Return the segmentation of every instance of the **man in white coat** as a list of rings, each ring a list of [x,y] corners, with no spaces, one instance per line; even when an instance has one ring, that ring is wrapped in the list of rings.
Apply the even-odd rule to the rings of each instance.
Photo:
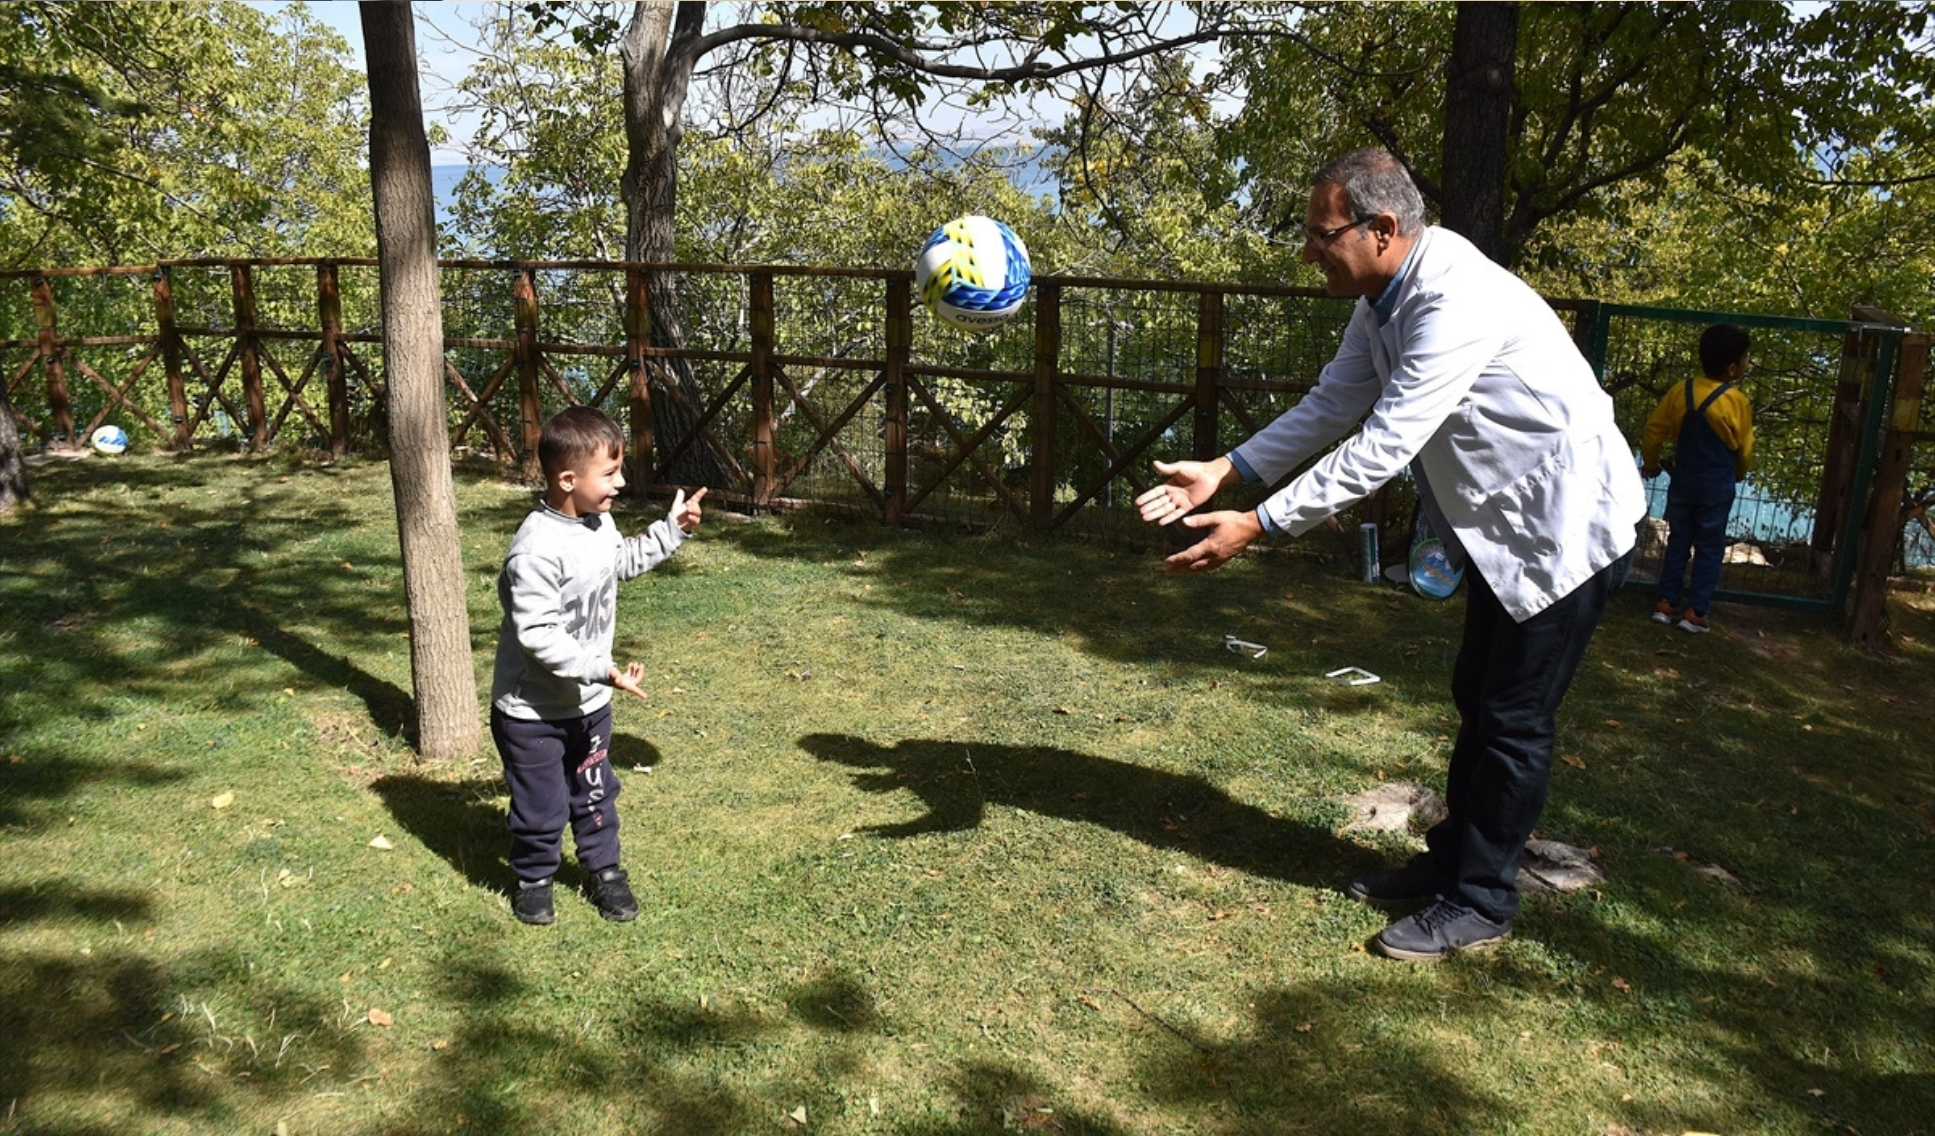
[[[1411,915],[1390,924],[1371,944],[1385,956],[1425,961],[1505,939],[1516,915],[1518,864],[1545,802],[1554,745],[1556,713],[1613,588],[1618,584],[1647,505],[1631,447],[1615,424],[1613,406],[1554,312],[1531,288],[1451,231],[1424,225],[1423,201],[1402,164],[1384,150],[1347,153],[1318,172],[1307,210],[1302,260],[1322,267],[1330,294],[1360,296],[1336,355],[1300,402],[1223,458],[1155,464],[1167,481],[1137,498],[1143,520],[1198,529],[1203,539],[1166,560],[1169,572],[1213,571],[1267,532],[1297,536],[1410,468],[1426,518],[1469,584],[1466,622],[1450,685],[1461,722],[1447,777],[1448,817],[1427,832],[1427,850],[1397,871],[1356,879],[1348,890],[1358,900]],[[1353,434],[1252,511],[1193,512],[1223,487],[1245,481],[1276,482],[1354,428]]]

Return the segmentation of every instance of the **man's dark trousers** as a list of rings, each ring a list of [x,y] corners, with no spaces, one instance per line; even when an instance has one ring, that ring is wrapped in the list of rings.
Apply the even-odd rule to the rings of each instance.
[[[1524,848],[1538,820],[1547,795],[1556,728],[1556,714],[1594,632],[1621,565],[1616,564],[1598,572],[1566,596],[1522,623],[1515,622],[1475,571],[1466,573],[1468,596],[1464,638],[1453,670],[1452,693],[1462,719],[1447,778],[1448,817],[1426,833],[1427,846],[1441,876],[1451,883],[1444,895],[1495,921],[1512,921],[1519,901],[1515,883]]]

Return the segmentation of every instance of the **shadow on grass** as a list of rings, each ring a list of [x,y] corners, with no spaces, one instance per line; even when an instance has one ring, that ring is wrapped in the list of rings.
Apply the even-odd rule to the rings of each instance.
[[[331,484],[366,484],[336,467],[305,468],[296,489],[282,490],[274,464],[238,472],[230,460],[197,456],[130,463],[81,462],[41,479],[38,498],[61,497],[60,511],[11,521],[0,561],[0,594],[19,655],[40,660],[34,685],[59,690],[66,712],[81,717],[112,717],[122,688],[152,697],[200,700],[215,686],[196,658],[215,646],[245,641],[279,658],[316,685],[348,691],[363,702],[378,730],[410,741],[414,720],[411,694],[352,661],[353,655],[386,653],[409,628],[400,608],[370,586],[400,572],[393,545],[377,560],[358,552],[358,565],[318,548],[318,534],[355,533],[364,522],[363,509]],[[229,699],[271,694],[287,682],[276,676],[238,682],[231,667],[220,685]]]
[[[785,996],[785,1004],[800,1020],[820,1030],[839,1033],[876,1032],[884,1028],[886,1024],[872,995],[858,977],[834,967],[790,989]]]
[[[147,894],[129,891],[103,891],[80,888],[57,878],[52,881],[0,889],[0,929],[14,923],[48,920],[79,920],[102,925],[142,922],[151,919],[152,905]]]
[[[234,1120],[234,1103],[223,1083],[231,1076],[258,1100],[306,1098],[316,1068],[354,1069],[364,1049],[357,1035],[340,1027],[340,1008],[303,992],[252,978],[234,951],[211,952],[163,963],[115,949],[86,957],[55,957],[25,952],[0,954],[0,1032],[6,1059],[0,1062],[0,1100],[10,1101],[9,1131],[80,1133],[126,1130],[130,1114],[211,1131],[226,1130]],[[275,1008],[279,1033],[265,1044],[248,1036],[248,1027],[231,1021],[218,994],[248,984],[250,1001]],[[36,1119],[56,1097],[66,1103],[99,1097],[99,1114],[120,1115],[120,1120],[91,1123],[71,1116],[54,1127]]]
[[[1246,1032],[1233,1039],[1209,1044],[1166,1038],[1144,1062],[1143,1078],[1155,1098],[1196,1115],[1217,1118],[1212,1130],[1230,1136],[1271,1136],[1288,1131],[1329,1132],[1497,1132],[1518,1130],[1525,1118],[1509,1102],[1471,1088],[1469,1078],[1432,1055],[1444,1047],[1408,1022],[1390,1017],[1391,1006],[1409,1001],[1389,994],[1369,996],[1360,983],[1325,982],[1263,992],[1256,998]]]
[[[508,852],[509,840],[504,828],[505,811],[496,798],[506,790],[500,777],[453,781],[412,774],[394,774],[378,778],[369,784],[401,827],[464,876],[471,884],[487,890],[503,892],[512,878],[501,862]]]
[[[856,788],[881,794],[907,790],[919,795],[929,810],[924,816],[899,824],[870,826],[867,831],[886,838],[976,828],[989,803],[1110,829],[1148,845],[1184,853],[1227,867],[1308,886],[1335,886],[1382,863],[1370,851],[1307,824],[1287,820],[1235,800],[1208,781],[1060,748],[991,745],[954,740],[905,740],[887,747],[851,735],[813,734],[800,738],[799,746],[817,758],[863,770],[853,776]]]
[[[15,756],[21,759],[0,764],[0,828],[29,828],[42,821],[35,814],[34,804],[54,802],[89,787],[118,784],[135,788],[155,788],[183,780],[189,774],[180,770],[159,768],[137,761],[107,765],[55,755],[29,752]]]
[[[675,1132],[687,1136],[784,1129],[787,1106],[740,1089],[716,1069],[742,1050],[775,1045],[804,1025],[829,1048],[812,1081],[789,1087],[788,1101],[807,1101],[815,1119],[831,1115],[859,1068],[858,1049],[884,1029],[873,996],[860,979],[835,967],[825,970],[784,991],[785,1012],[777,1015],[746,1004],[641,999],[604,1025],[605,1040],[589,1043],[581,1032],[531,1027],[522,1011],[531,991],[510,966],[477,954],[469,945],[445,959],[446,996],[467,1006],[460,1033],[438,1048],[436,1090],[422,1092],[402,1120],[383,1129],[397,1136],[447,1132],[453,1124],[480,1132],[559,1130],[558,1102],[625,1118],[611,1130]]]
[[[557,1126],[563,1107],[598,1130],[659,1131],[705,1136],[786,1128],[785,1114],[803,1105],[815,1124],[870,1121],[867,1088],[892,1030],[867,982],[852,970],[832,966],[783,989],[780,1011],[767,1001],[707,1003],[643,997],[605,1023],[595,1041],[576,1028],[532,1026],[526,1002],[536,994],[514,968],[468,942],[445,957],[435,999],[465,1007],[454,1036],[411,1042],[431,1045],[430,1067],[380,1123],[391,1136],[426,1136],[454,1129],[509,1133]],[[0,968],[0,1030],[9,1060],[0,1063],[0,1098],[17,1103],[22,1130],[78,1136],[154,1121],[224,1131],[235,1118],[237,1090],[261,1107],[299,1109],[378,1072],[391,1037],[364,1031],[320,995],[248,977],[243,960],[224,950],[169,963],[118,953],[77,960],[11,953]],[[1464,1088],[1456,1072],[1434,1066],[1360,985],[1342,984],[1260,996],[1248,1035],[1217,1044],[1183,1040],[1118,1005],[1101,1009],[1146,1057],[1139,1087],[1116,1094],[1132,1114],[1155,1102],[1195,1118],[1193,1130],[1237,1136],[1294,1131],[1490,1131],[1511,1120],[1511,1111]],[[1044,1076],[1019,1057],[942,1058],[921,1073],[935,1084],[941,1115],[901,1116],[893,1130],[930,1136],[1036,1131],[1118,1136],[1135,1130],[1077,1101],[1078,1075]],[[747,1054],[806,1044],[816,1050],[785,1071],[744,1069]],[[258,1021],[273,1009],[272,1037],[252,1039],[243,1020]],[[100,1123],[72,1103],[104,1093]],[[222,1007],[240,986],[248,987],[248,1010]],[[57,1103],[62,1117],[50,1124],[36,1120]]]
[[[455,1115],[471,1131],[521,1131],[558,1124],[555,1101],[594,1102],[608,1115],[624,1118],[610,1128],[709,1136],[748,1132],[803,1130],[787,1116],[796,1106],[807,1109],[807,1131],[841,1123],[878,1126],[865,1086],[877,1083],[873,1052],[890,1028],[865,980],[841,967],[829,967],[783,990],[783,1010],[775,1014],[765,1002],[707,1002],[640,999],[619,1019],[608,1023],[618,1040],[590,1043],[568,1032],[531,1028],[516,1017],[525,989],[501,967],[468,953],[448,959],[450,993],[464,995],[487,988],[496,998],[474,1003],[460,1034],[439,1052],[438,1091],[422,1093],[404,1121],[384,1129],[395,1136],[424,1136],[449,1130]],[[951,1101],[952,1119],[927,1122],[900,1120],[893,1131],[945,1136],[1032,1130],[1112,1136],[1129,1131],[1072,1105],[1066,1086],[1047,1083],[1014,1064],[983,1058],[927,1069]],[[801,1026],[810,1032],[818,1059],[782,1074],[760,1063],[755,1092],[728,1071],[748,1054],[797,1042]]]
[[[904,617],[989,629],[1015,629],[1068,636],[1086,654],[1146,668],[1160,676],[1233,678],[1269,697],[1287,697],[1333,714],[1363,713],[1398,697],[1449,702],[1450,659],[1462,626],[1463,599],[1440,604],[1391,587],[1358,585],[1330,559],[1301,550],[1267,551],[1241,558],[1217,572],[1183,576],[1165,575],[1158,552],[1139,553],[1058,534],[965,536],[900,530],[804,514],[755,525],[723,526],[718,536],[751,557],[777,562],[813,558],[867,588],[852,604],[888,609]],[[1389,677],[1422,674],[1416,692],[1388,683],[1376,699],[1319,677],[1346,663]],[[1269,646],[1267,658],[1234,669],[1225,634]]]

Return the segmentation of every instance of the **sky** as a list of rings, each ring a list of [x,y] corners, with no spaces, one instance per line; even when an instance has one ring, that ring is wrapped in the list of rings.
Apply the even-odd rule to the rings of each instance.
[[[465,161],[463,146],[475,125],[467,116],[450,112],[445,105],[456,82],[468,71],[477,39],[471,20],[492,4],[480,2],[414,3],[422,96],[428,122],[441,122],[451,136],[450,141],[432,149],[432,165],[463,165]],[[308,0],[307,6],[314,18],[335,30],[349,43],[356,67],[363,66],[363,43],[358,6],[353,0]],[[278,0],[251,0],[250,6],[271,14],[290,5]]]
[[[476,0],[453,2],[414,2],[420,69],[421,93],[428,122],[441,123],[451,136],[448,141],[432,149],[432,163],[436,166],[463,166],[466,162],[464,146],[475,128],[475,112],[456,112],[449,107],[456,82],[464,76],[476,54],[477,32],[473,22],[502,0]],[[363,67],[363,45],[358,6],[353,0],[308,0],[307,6],[313,16],[339,33],[350,44],[355,66]],[[1005,118],[992,128],[998,142],[1029,141],[1029,124],[1047,119],[1034,119],[1024,110],[1019,118]],[[943,104],[929,104],[921,114],[944,128],[963,111]],[[248,0],[250,6],[272,14],[290,5],[284,0]],[[1051,105],[1033,111],[1059,122],[1061,105],[1051,99]]]

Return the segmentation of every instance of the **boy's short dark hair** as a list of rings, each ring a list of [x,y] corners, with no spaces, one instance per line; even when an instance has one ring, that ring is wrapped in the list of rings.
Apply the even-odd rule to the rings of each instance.
[[[539,462],[547,483],[554,482],[559,474],[568,469],[577,469],[586,458],[596,456],[611,458],[622,456],[625,438],[618,424],[600,410],[585,406],[572,406],[556,413],[543,426],[538,447]]]
[[[1744,329],[1732,324],[1717,324],[1707,328],[1701,335],[1698,351],[1704,375],[1714,377],[1722,375],[1728,368],[1742,359],[1750,350],[1750,336]]]

